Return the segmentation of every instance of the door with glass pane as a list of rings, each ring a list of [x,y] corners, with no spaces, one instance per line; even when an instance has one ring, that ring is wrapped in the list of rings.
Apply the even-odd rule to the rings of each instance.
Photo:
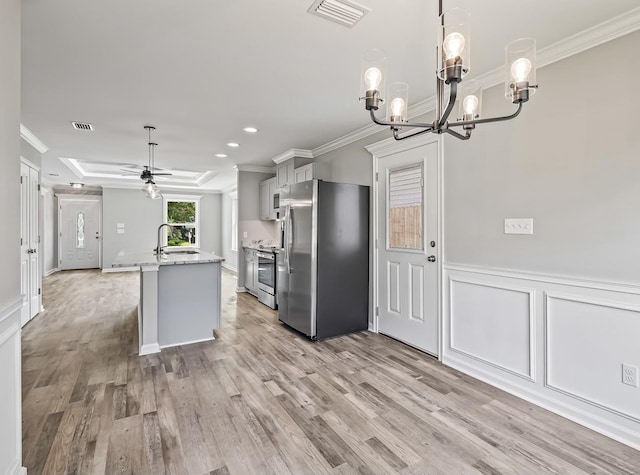
[[[100,197],[74,198],[59,198],[59,268],[64,270],[77,269],[100,268],[101,212],[101,201]]]
[[[378,331],[429,353],[438,355],[438,268],[435,259],[436,254],[438,218],[437,214],[438,150],[435,142],[381,158],[378,163],[378,267],[379,271],[378,286],[379,313]]]

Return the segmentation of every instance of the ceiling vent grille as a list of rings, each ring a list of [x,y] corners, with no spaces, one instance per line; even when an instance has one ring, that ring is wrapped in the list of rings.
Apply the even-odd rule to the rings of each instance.
[[[73,121],[72,124],[74,129],[84,131],[92,131],[94,130],[92,124],[87,123],[77,122]]]
[[[369,12],[369,9],[358,4],[347,0],[316,0],[308,10],[308,12],[347,27],[351,28],[363,18],[365,14]]]

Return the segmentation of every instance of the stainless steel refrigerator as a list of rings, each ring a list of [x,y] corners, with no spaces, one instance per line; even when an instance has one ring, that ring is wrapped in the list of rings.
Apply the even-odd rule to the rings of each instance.
[[[369,187],[315,180],[287,186],[280,194],[281,238],[281,248],[278,254],[277,287],[279,319],[285,324],[316,340],[368,329],[369,283]]]

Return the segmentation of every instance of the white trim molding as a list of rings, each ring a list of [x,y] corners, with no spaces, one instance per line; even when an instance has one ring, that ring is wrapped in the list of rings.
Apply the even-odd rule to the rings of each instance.
[[[279,164],[284,162],[292,158],[306,158],[310,159],[314,158],[314,154],[311,150],[299,149],[293,148],[271,159],[274,163]]]
[[[231,266],[223,262],[222,265],[222,267],[233,273],[237,275],[237,268]]]
[[[55,273],[60,271],[60,269],[56,267],[56,268],[51,269],[47,271],[46,272],[43,277],[46,277],[51,275]]]
[[[271,174],[275,173],[275,167],[271,167],[252,165],[237,165],[236,168],[239,171],[247,172],[262,173],[266,173]],[[236,188],[235,184],[232,188]]]
[[[104,268],[100,271],[103,273],[110,273],[127,272],[131,272],[140,271],[140,267],[113,267],[111,268]]]
[[[38,151],[42,154],[46,153],[49,149],[42,141],[25,126],[22,124],[20,124],[20,135],[22,139],[23,139]]]
[[[630,446],[640,450],[640,412],[637,408],[639,394],[621,383],[621,363],[640,366],[640,356],[637,351],[637,336],[640,329],[640,285],[633,283],[609,282],[515,270],[446,263],[443,267],[443,363]],[[507,340],[509,336],[494,337],[495,333],[477,332],[472,355],[451,346],[452,321],[455,317],[455,307],[473,309],[472,316],[479,320],[479,328],[485,323],[488,329],[496,320],[495,313],[502,313],[502,321],[523,317],[524,308],[513,306],[513,296],[494,292],[491,288],[501,288],[529,293],[531,318],[529,330],[531,349]],[[506,354],[507,350],[524,352],[519,355],[523,359],[527,350],[532,359],[531,380],[479,355]],[[473,292],[452,290],[452,282],[469,282],[480,285]]]
[[[37,171],[38,172],[40,172],[40,167],[32,162],[26,158],[22,156],[20,156],[20,162]]]
[[[544,48],[539,51],[537,55],[538,68],[546,66],[628,34],[640,29],[640,6],[618,16],[601,23]],[[369,124],[311,150],[312,159],[372,135],[385,129],[377,124]],[[483,89],[502,83],[504,79],[503,66],[474,78],[481,83]],[[413,119],[432,111],[435,109],[435,97],[430,97],[411,106],[408,112],[408,118]]]

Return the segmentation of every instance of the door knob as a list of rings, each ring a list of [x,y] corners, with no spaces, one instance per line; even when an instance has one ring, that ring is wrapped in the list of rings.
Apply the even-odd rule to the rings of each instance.
[[[436,257],[432,255],[430,256],[428,256],[427,259],[429,262],[434,262],[436,261]]]

